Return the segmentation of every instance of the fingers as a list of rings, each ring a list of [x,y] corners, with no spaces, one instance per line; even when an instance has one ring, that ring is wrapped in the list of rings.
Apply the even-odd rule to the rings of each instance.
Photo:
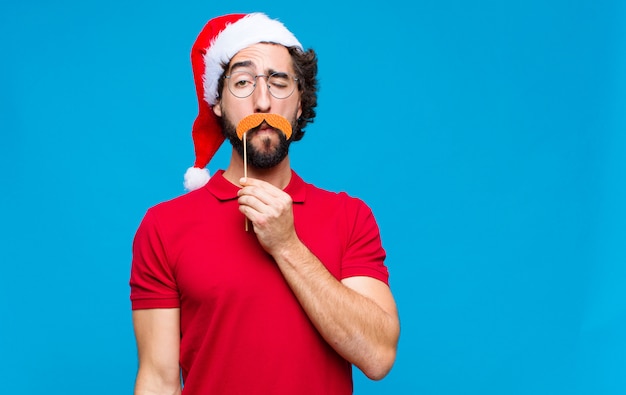
[[[248,177],[240,180],[242,187],[238,193],[239,210],[252,222],[254,231],[262,247],[272,255],[278,250],[298,239],[295,230],[291,196],[287,193],[269,183]]]
[[[264,181],[252,178],[248,178],[242,177],[240,180],[241,188],[238,193],[238,197],[248,196],[252,196],[260,200],[264,204],[269,204],[273,200],[278,198],[286,194],[283,191]]]
[[[291,197],[283,191],[266,182],[257,179],[249,178],[243,178],[239,181],[243,187],[238,191],[240,209],[251,221],[255,222],[271,218],[278,218],[286,213],[290,213],[291,205]]]

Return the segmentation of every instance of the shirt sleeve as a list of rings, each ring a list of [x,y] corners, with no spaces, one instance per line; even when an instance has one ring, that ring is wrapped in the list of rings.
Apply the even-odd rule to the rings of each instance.
[[[358,276],[366,276],[375,278],[389,285],[389,275],[388,270],[385,264],[386,253],[382,245],[379,228],[377,224],[371,209],[362,201],[355,198],[351,198],[348,211],[354,215],[350,216],[354,219],[354,225],[351,229],[348,243],[342,264],[342,278]]]
[[[180,307],[180,299],[176,283],[166,251],[165,241],[159,229],[156,215],[149,209],[140,224],[133,240],[131,272],[129,284],[131,289],[130,297],[133,310],[159,308],[173,308]]]

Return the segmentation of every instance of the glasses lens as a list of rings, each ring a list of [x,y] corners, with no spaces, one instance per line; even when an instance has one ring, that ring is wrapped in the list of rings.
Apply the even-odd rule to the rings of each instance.
[[[236,72],[232,73],[228,79],[228,87],[232,94],[237,97],[242,98],[249,97],[247,96],[251,95],[255,87],[255,78],[252,74],[245,72]]]
[[[295,89],[295,83],[294,78],[285,73],[275,73],[270,75],[268,79],[268,85],[270,93],[275,97],[279,99],[283,99],[288,97],[292,94]]]
[[[239,98],[245,98],[251,95],[256,86],[256,82],[259,77],[266,77],[262,75],[256,76],[250,73],[241,71],[232,73],[231,75],[226,77],[227,79],[228,88],[233,95]],[[285,73],[274,73],[267,77],[267,85],[270,93],[274,98],[283,99],[288,97],[294,92],[296,85],[296,80],[291,76]]]

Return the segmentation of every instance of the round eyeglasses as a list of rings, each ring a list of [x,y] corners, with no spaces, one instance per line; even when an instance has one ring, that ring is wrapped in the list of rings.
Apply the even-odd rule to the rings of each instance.
[[[287,98],[294,92],[298,79],[286,73],[280,72],[276,72],[269,75],[254,75],[248,72],[239,71],[223,77],[227,80],[228,90],[235,96],[239,98],[245,98],[251,95],[257,86],[257,79],[260,77],[265,77],[267,82],[268,92],[274,97],[278,99],[283,99]]]

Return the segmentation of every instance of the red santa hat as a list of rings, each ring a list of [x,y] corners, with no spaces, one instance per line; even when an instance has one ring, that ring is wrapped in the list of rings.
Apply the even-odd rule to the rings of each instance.
[[[227,65],[235,54],[246,47],[262,42],[269,42],[283,45],[287,47],[297,47],[302,49],[302,46],[293,34],[278,20],[272,19],[262,13],[252,13],[250,14],[233,14],[217,17],[209,21],[204,27],[197,38],[192,48],[191,57],[192,66],[199,106],[199,113],[193,124],[192,132],[195,154],[195,161],[194,166],[188,169],[184,177],[184,185],[187,190],[192,190],[200,188],[208,182],[210,175],[206,167],[223,142],[224,138],[219,121],[212,109],[218,98],[218,81]]]

